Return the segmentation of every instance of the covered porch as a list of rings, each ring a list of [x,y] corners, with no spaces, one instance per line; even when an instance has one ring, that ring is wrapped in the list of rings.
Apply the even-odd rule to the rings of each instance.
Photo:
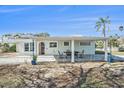
[[[74,45],[75,41],[76,40],[71,40],[71,53],[72,51],[71,56],[71,62],[80,61],[108,61],[108,55],[107,46],[108,42],[105,38],[104,42],[105,42],[104,48],[105,46],[105,54],[104,55],[100,54],[82,54],[81,58],[79,54],[78,57],[75,57],[75,49],[74,51],[75,47],[75,43]],[[91,41],[92,41],[92,40],[91,39]],[[95,40],[94,39],[94,41],[95,41]]]
[[[105,61],[105,55],[101,54],[85,54],[81,57],[74,57],[74,61],[72,59],[72,57],[65,57],[67,56],[63,57],[60,58],[60,56],[56,56],[58,55],[54,56],[56,60],[56,61],[61,62],[103,62]]]
[[[73,62],[88,61],[107,61],[108,57],[107,45],[108,43],[107,38],[99,37],[49,37],[47,38],[35,38],[36,42],[39,42],[39,43],[37,43],[37,54],[42,57],[43,56],[54,56],[52,57],[56,59],[54,60],[61,62],[61,61],[64,62],[62,61],[67,62],[65,61]],[[88,48],[89,47],[85,47],[89,52],[89,53],[83,53],[83,51],[82,47],[77,47],[80,45],[76,42],[83,41],[87,42],[91,41],[89,42],[95,42],[97,40],[101,40],[105,41],[105,54],[95,54],[95,51],[92,50],[95,49],[95,44]],[[48,42],[53,41],[60,42],[64,41],[68,41],[70,42],[69,44],[69,48],[66,47],[62,48],[62,45],[57,44],[57,47],[55,48],[50,48],[50,49],[46,46],[49,46],[48,43],[46,43],[44,42],[44,51],[45,49],[46,47],[46,53],[45,50],[43,54],[44,55],[39,55],[39,46],[40,42],[43,42],[44,41],[48,41]],[[52,54],[53,53],[52,55],[48,54],[47,54],[50,50]],[[90,53],[92,51],[94,52]],[[69,50],[68,52],[66,51]],[[40,52],[42,52],[41,50]]]

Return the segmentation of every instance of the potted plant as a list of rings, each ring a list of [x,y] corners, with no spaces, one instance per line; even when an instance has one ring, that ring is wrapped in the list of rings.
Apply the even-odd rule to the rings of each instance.
[[[33,58],[32,62],[31,60],[32,65],[36,65],[37,58],[38,57],[34,55]]]

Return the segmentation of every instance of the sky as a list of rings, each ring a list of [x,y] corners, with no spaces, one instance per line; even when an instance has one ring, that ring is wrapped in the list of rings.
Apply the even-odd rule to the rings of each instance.
[[[52,36],[70,36],[74,35],[91,36],[102,36],[102,32],[98,32],[95,27],[96,21],[98,21],[100,17],[104,17],[109,16],[109,17],[111,21],[110,28],[110,32],[107,32],[107,36],[112,35],[118,34],[119,35],[124,35],[124,31],[119,31],[119,26],[123,25],[124,27],[124,6],[100,6],[94,6],[88,5],[90,6],[82,5],[56,5],[38,5],[15,5],[17,6],[12,5],[8,5],[2,6],[1,4],[0,9],[0,35],[4,34],[13,33],[32,33],[47,32]]]

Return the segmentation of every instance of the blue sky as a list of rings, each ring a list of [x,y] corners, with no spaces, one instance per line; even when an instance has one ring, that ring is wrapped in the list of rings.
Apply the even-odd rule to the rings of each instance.
[[[93,36],[102,36],[102,34],[101,32],[97,32],[95,28],[95,24],[99,17],[104,17],[109,16],[111,21],[110,29],[112,31],[107,33],[109,34],[107,35],[112,35],[116,34],[120,35],[124,35],[124,32],[120,32],[118,29],[118,28],[120,25],[124,25],[124,6],[83,6],[85,5],[78,6],[80,5],[74,6],[66,6],[62,5],[54,6],[55,5],[47,6],[42,6],[44,5],[38,6],[17,6],[19,5],[15,6],[9,5],[11,6],[0,6],[0,34],[13,33],[21,33],[19,32],[26,33],[30,33],[28,32],[34,33],[43,32],[47,32],[51,34],[51,36],[61,36],[74,35]]]

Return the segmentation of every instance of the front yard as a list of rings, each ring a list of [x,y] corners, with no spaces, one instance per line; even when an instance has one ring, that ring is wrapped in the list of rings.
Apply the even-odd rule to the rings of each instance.
[[[114,51],[112,51],[112,54],[115,55],[124,55],[124,52]]]
[[[124,52],[114,51],[112,51],[112,55],[124,55]],[[97,54],[104,54],[105,52],[101,50],[97,50],[96,53]],[[109,51],[108,50],[108,52],[109,52]]]
[[[88,62],[84,63],[43,63],[39,65],[22,64],[20,65],[0,65],[0,87],[4,87],[25,88],[49,88],[69,88],[67,87],[74,88],[93,88],[91,87],[98,88],[103,88],[120,87],[124,87],[124,63],[120,62],[113,63],[109,64],[104,62]]]

